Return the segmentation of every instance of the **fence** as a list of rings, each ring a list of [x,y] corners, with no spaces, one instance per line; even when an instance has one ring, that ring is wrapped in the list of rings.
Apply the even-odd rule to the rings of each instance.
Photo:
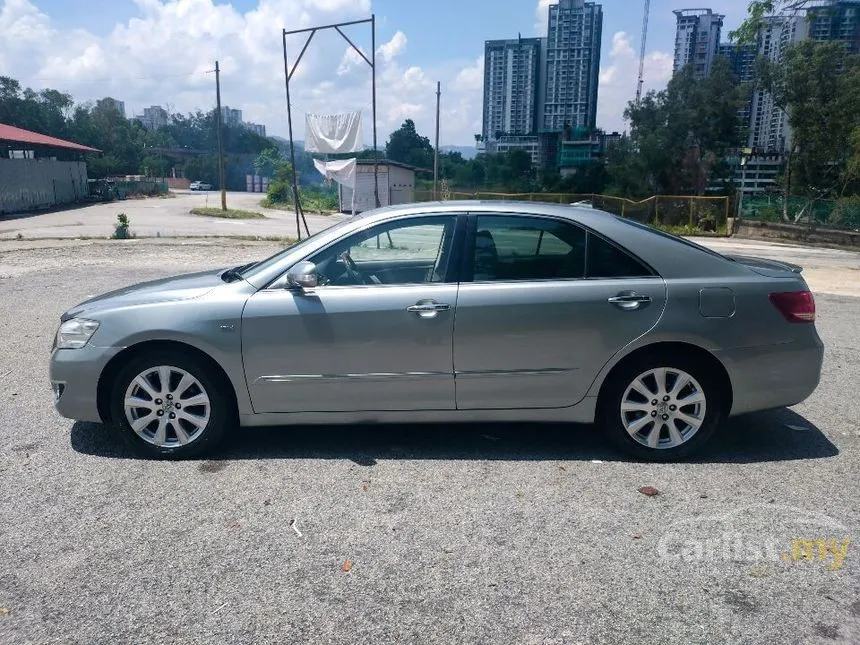
[[[36,210],[79,201],[86,199],[88,192],[86,169],[84,162],[55,161],[48,159],[0,159],[0,214]]]
[[[813,200],[802,197],[789,197],[787,204],[781,195],[744,197],[742,217],[754,221],[791,223],[812,228],[821,227],[849,230],[860,230],[860,198],[849,198],[837,201],[819,199]]]
[[[563,204],[588,203],[599,209],[644,223],[684,232],[725,231],[727,218],[731,215],[731,198],[724,196],[674,196],[658,195],[639,201],[613,196],[594,194],[552,193],[503,193],[497,192],[444,190],[439,192],[442,200],[513,200]],[[433,191],[421,191],[415,190],[415,201],[434,201]]]
[[[158,179],[131,181],[103,179],[90,181],[90,195],[93,200],[102,201],[122,200],[135,197],[164,195],[168,193],[168,181]]]

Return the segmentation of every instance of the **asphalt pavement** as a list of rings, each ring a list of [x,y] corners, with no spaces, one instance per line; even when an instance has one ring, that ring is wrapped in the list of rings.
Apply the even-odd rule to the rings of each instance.
[[[6,333],[0,355],[0,644],[217,643],[390,643],[647,644],[860,643],[860,401],[860,299],[817,292],[818,328],[827,348],[821,386],[803,405],[731,420],[702,457],[691,464],[636,464],[608,448],[595,427],[543,424],[305,427],[236,430],[221,449],[204,459],[167,463],[138,460],[102,425],[64,420],[53,411],[47,373],[50,343],[61,312],[90,295],[174,273],[235,264],[273,252],[277,245],[230,240],[196,241],[151,240],[126,243],[0,243],[0,328]],[[646,485],[659,491],[651,497],[639,491]]]

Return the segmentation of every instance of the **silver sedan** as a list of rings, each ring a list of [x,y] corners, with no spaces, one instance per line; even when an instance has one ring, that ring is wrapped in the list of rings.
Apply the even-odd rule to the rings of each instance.
[[[267,259],[239,267],[180,276],[125,288],[84,302],[64,314],[55,339],[50,370],[56,408],[65,418],[108,423],[145,456],[176,457],[200,454],[237,426],[356,422],[543,421],[594,423],[619,448],[640,459],[683,459],[701,448],[727,417],[802,402],[819,382],[824,347],[814,327],[815,303],[797,266],[760,259],[728,256],[589,207],[495,202],[445,202],[378,209],[342,222]]]

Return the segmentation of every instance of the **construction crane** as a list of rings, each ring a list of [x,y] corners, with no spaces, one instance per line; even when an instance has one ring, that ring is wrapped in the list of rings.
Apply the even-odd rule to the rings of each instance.
[[[636,93],[636,104],[639,104],[641,99],[644,81],[644,66],[646,54],[647,35],[650,9],[650,0],[645,0],[644,5],[644,14],[641,37],[641,44],[638,79]]]

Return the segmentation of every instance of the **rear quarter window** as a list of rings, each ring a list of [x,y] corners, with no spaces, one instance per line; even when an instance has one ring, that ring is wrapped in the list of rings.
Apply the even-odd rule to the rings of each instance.
[[[586,277],[594,279],[599,278],[617,278],[650,277],[655,274],[645,265],[625,251],[619,248],[593,233],[588,233],[587,245]]]

